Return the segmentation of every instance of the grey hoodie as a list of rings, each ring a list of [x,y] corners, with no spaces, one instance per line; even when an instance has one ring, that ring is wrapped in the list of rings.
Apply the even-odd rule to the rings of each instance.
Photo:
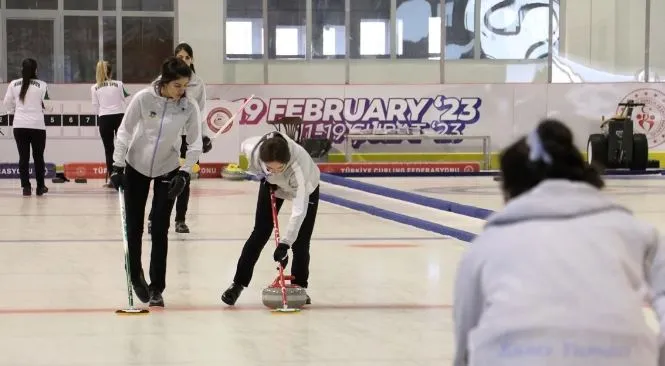
[[[130,102],[117,133],[113,158],[115,166],[124,167],[126,162],[143,175],[154,178],[165,174],[177,169],[180,164],[180,146],[182,142],[180,133],[183,128],[187,131],[187,142],[188,146],[184,164],[181,169],[191,174],[193,166],[198,160],[202,150],[201,120],[198,104],[188,97],[183,97],[177,102],[158,95],[154,84],[138,92]]]
[[[270,183],[278,186],[275,195],[279,198],[293,201],[291,216],[285,234],[280,238],[282,242],[291,245],[297,237],[303,221],[307,213],[309,202],[309,195],[319,186],[320,176],[320,170],[307,151],[300,145],[286,135],[279,132],[272,132],[265,135],[248,138],[241,145],[241,150],[246,156],[249,162],[248,170],[261,178],[265,178]],[[273,134],[279,134],[287,140],[291,156],[291,160],[287,163],[283,172],[278,174],[269,173],[264,163],[259,160],[259,147],[264,139]]]
[[[626,209],[611,202],[601,192],[588,184],[561,180],[547,180],[528,192],[510,201],[502,211],[490,217],[483,233],[477,237],[461,259],[456,277],[453,313],[457,343],[454,366],[598,365],[645,366],[664,365],[658,354],[662,343],[647,324],[643,312],[643,303],[649,289],[651,303],[663,329],[663,316],[665,312],[665,261],[657,229],[633,217]]]

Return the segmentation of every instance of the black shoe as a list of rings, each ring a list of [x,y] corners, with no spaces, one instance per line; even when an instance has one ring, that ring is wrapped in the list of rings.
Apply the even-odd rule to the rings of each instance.
[[[184,221],[176,221],[175,226],[175,232],[180,233],[190,233],[190,230]]]
[[[164,307],[164,301],[161,292],[160,292],[156,290],[150,290],[150,293],[149,306],[155,306]]]
[[[238,298],[243,290],[243,286],[235,284],[232,284],[222,295],[221,297],[222,301],[228,305],[233,306],[236,302]]]
[[[23,187],[23,191],[22,192],[23,196],[31,196],[32,194],[32,192],[31,187]]]
[[[43,187],[37,187],[36,191],[36,195],[38,196],[42,196],[44,194],[48,192],[48,188],[45,186],[41,186]]]
[[[311,299],[309,295],[306,295],[306,305],[311,305]]]
[[[148,285],[144,277],[142,273],[138,281],[132,281],[132,286],[135,293],[141,302],[146,303],[150,301],[150,294]]]

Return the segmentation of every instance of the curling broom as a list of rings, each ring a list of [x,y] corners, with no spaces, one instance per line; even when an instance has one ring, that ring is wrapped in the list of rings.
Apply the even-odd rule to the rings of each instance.
[[[271,311],[275,313],[292,313],[300,311],[299,307],[305,306],[306,300],[306,295],[305,291],[302,287],[292,284],[286,284],[286,279],[290,280],[294,277],[284,275],[284,268],[279,262],[279,274],[276,280],[267,288],[263,290],[263,302],[265,306],[273,307],[273,296],[279,287],[281,294],[281,307],[274,307]],[[279,245],[280,237],[275,195],[274,190],[271,189],[270,193],[272,213],[276,245]],[[295,307],[289,307],[289,304],[293,305]]]
[[[119,201],[121,214],[121,218],[125,263],[126,280],[127,284],[128,298],[128,307],[124,309],[120,309],[116,310],[116,314],[125,315],[139,315],[148,314],[149,310],[134,307],[133,293],[132,290],[130,272],[130,266],[128,250],[128,244],[126,220],[126,216],[124,196],[124,192],[122,186],[119,189]]]

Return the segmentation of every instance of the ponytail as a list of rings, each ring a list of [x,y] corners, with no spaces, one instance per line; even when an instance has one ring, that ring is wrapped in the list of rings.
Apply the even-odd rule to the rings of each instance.
[[[30,80],[38,78],[36,77],[37,62],[31,58],[27,58],[22,61],[22,68],[21,72],[22,78],[22,83],[19,95],[19,100],[23,103],[27,92],[30,85]]]
[[[109,79],[110,77],[110,66],[107,61],[100,60],[97,64],[96,69],[96,83],[97,87],[100,87],[102,83]]]

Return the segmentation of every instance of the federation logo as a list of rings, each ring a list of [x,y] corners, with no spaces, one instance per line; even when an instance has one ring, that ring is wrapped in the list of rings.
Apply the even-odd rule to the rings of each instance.
[[[650,88],[641,88],[633,91],[624,97],[619,103],[625,103],[629,100],[633,100],[636,103],[644,103],[645,106],[634,107],[632,116],[634,123],[634,133],[643,133],[647,136],[649,148],[657,147],[665,142],[665,93],[659,90]],[[618,106],[616,113],[619,114],[623,111],[624,106]]]
[[[210,131],[211,131],[215,134],[219,132],[226,122],[232,117],[232,113],[228,109],[221,107],[216,107],[209,112],[206,118],[206,123]],[[235,121],[232,121],[220,134],[228,133],[226,132],[230,131]]]

